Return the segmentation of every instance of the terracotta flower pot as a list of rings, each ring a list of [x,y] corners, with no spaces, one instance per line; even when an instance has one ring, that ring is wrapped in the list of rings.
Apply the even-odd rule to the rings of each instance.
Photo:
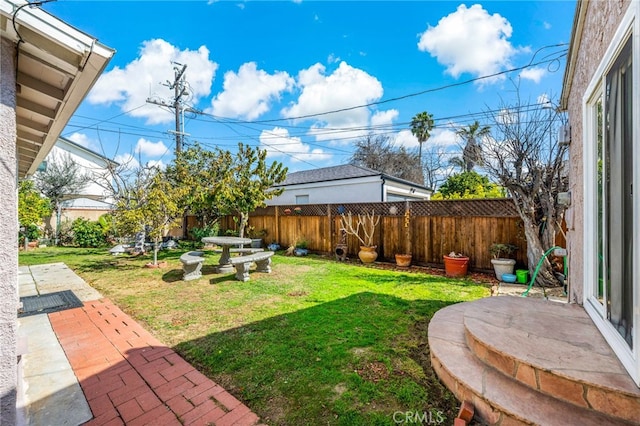
[[[358,254],[358,255],[360,259],[363,263],[373,263],[377,258],[378,254],[376,250],[377,246],[365,247],[367,246],[360,246],[360,250]]]
[[[445,274],[448,277],[452,277],[454,278],[459,277],[463,277],[467,275],[468,269],[469,257],[452,257],[445,255],[442,257],[444,258]]]
[[[412,258],[412,254],[395,254],[395,259],[398,266],[402,267],[406,267],[410,266]]]

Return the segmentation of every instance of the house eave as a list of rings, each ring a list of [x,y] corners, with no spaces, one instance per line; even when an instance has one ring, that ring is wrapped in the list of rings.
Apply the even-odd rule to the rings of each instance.
[[[16,117],[18,136],[16,143],[18,158],[18,177],[23,178],[33,174],[52,148],[71,117],[107,66],[115,51],[99,42],[94,38],[76,29],[37,7],[32,8],[24,1],[0,0],[0,28],[2,37],[14,43],[17,47],[14,53],[16,68]]]
[[[578,0],[576,4],[576,10],[574,17],[568,54],[567,64],[564,75],[563,80],[562,90],[560,98],[560,109],[564,111],[568,106],[569,95],[571,91],[574,72],[577,60],[578,51],[584,25],[587,8],[586,5],[586,0]]]

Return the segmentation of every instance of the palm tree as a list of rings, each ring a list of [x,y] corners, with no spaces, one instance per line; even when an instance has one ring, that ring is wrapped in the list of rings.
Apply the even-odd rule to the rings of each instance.
[[[466,171],[472,171],[475,165],[482,160],[481,155],[481,147],[476,143],[476,138],[481,138],[490,134],[490,126],[481,126],[477,119],[475,122],[465,127],[459,129],[456,134],[466,141],[463,153],[463,161],[465,165]]]
[[[461,170],[459,171],[463,171],[466,169],[466,165],[464,161],[461,157],[457,156],[455,156],[450,159],[448,163],[449,165],[450,166]]]
[[[434,124],[433,115],[426,112],[417,113],[412,119],[411,124],[411,131],[414,136],[418,139],[419,145],[419,156],[418,156],[421,166],[422,164],[422,146],[425,141],[430,137],[430,131],[434,128]]]

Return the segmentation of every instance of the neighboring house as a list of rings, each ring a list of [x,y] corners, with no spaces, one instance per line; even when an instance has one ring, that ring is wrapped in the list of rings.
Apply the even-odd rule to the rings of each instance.
[[[284,192],[279,196],[267,201],[267,205],[319,204],[330,203],[345,203],[378,202],[414,200],[428,200],[433,192],[426,187],[364,167],[349,164],[343,165],[289,173],[284,181],[274,188],[284,188]]]
[[[40,167],[45,168],[53,162],[60,161],[67,156],[80,166],[80,172],[92,176],[91,180],[79,194],[70,194],[69,199],[62,202],[62,220],[73,220],[79,217],[91,220],[96,220],[102,215],[112,210],[112,201],[107,190],[98,183],[108,177],[108,169],[117,166],[117,163],[98,153],[65,138],[60,137],[47,157]]]
[[[2,196],[2,208],[0,212],[0,349],[0,422],[7,425],[16,424],[16,402],[18,378],[17,363],[18,257],[17,182],[33,174],[52,148],[68,121],[103,71],[115,52],[91,37],[35,6],[31,7],[25,1],[11,0],[0,0],[0,192]]]
[[[571,206],[567,212],[569,263],[571,274],[570,300],[583,306],[636,383],[640,385],[640,267],[640,196],[640,169],[637,163],[640,151],[640,5],[639,1],[578,1],[561,102],[568,113],[571,127],[570,168]]]

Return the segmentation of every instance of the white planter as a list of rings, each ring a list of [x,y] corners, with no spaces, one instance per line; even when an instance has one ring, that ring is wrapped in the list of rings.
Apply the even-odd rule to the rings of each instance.
[[[498,258],[500,259],[491,259],[491,263],[493,264],[495,273],[498,280],[502,281],[502,274],[513,274],[515,266],[516,261],[513,259]]]

